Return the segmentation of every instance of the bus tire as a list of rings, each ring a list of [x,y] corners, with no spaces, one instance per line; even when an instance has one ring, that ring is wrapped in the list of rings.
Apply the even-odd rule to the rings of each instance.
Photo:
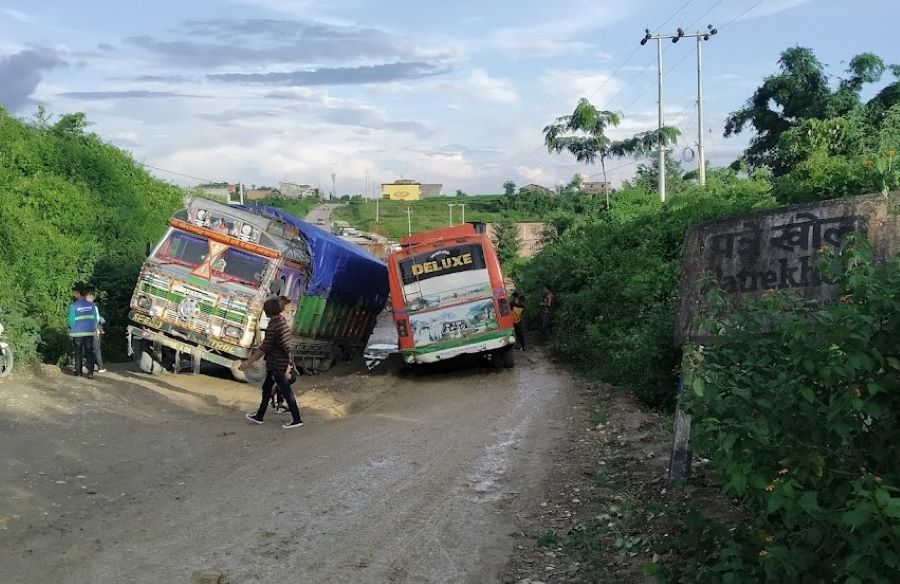
[[[509,347],[502,351],[501,359],[504,368],[510,369],[515,367],[515,359],[514,352],[511,347]]]

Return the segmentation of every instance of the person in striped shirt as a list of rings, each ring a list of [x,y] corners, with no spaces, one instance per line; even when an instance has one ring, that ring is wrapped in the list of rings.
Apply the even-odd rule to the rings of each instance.
[[[303,423],[300,416],[299,408],[289,382],[288,377],[293,366],[290,347],[291,335],[290,328],[283,314],[285,307],[291,302],[286,297],[280,296],[266,300],[263,306],[263,310],[269,319],[264,341],[260,347],[239,368],[244,371],[264,355],[266,364],[266,376],[262,386],[262,399],[257,411],[246,414],[246,418],[257,425],[262,423],[272,395],[273,386],[277,385],[292,415],[292,420],[281,425],[286,429],[302,427]]]

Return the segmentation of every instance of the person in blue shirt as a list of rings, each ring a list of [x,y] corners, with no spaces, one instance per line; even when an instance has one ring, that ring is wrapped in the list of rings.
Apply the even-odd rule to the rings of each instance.
[[[85,297],[76,299],[69,307],[68,322],[69,333],[75,344],[75,376],[81,376],[83,363],[86,359],[87,371],[87,378],[92,380],[94,371],[95,362],[93,345],[95,336],[99,328],[99,316],[96,305]],[[85,296],[93,291],[84,289]]]

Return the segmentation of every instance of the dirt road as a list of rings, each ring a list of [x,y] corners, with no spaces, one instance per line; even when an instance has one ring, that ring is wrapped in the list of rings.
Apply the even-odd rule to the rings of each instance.
[[[407,377],[391,372],[347,372],[342,376],[300,379],[309,389],[301,399],[306,427],[282,431],[278,415],[270,414],[262,427],[249,424],[242,415],[256,404],[258,389],[207,376],[144,376],[123,367],[92,381],[77,381],[49,368],[0,383],[0,573],[5,583],[187,583],[195,571],[220,572],[226,582],[494,582],[513,548],[517,514],[536,505],[552,447],[564,437],[573,394],[568,376],[536,354],[513,370],[495,371],[482,367]]]

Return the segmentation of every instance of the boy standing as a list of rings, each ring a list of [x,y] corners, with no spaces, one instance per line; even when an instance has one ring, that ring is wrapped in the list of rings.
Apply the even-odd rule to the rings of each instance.
[[[302,427],[303,423],[287,374],[292,366],[290,345],[291,335],[289,326],[283,315],[284,309],[291,301],[283,296],[267,299],[262,307],[269,320],[263,344],[239,367],[243,372],[264,355],[266,364],[267,374],[262,386],[262,399],[257,412],[245,414],[247,419],[261,425],[272,395],[273,386],[277,385],[292,415],[292,420],[281,426],[286,429]]]
[[[69,333],[75,345],[75,376],[81,376],[83,363],[85,357],[87,362],[87,379],[93,379],[94,367],[94,357],[93,340],[99,326],[99,320],[96,305],[80,295],[80,290],[75,301],[69,305],[68,323]]]
[[[103,362],[101,348],[101,336],[103,333],[103,325],[105,324],[105,320],[99,313],[99,309],[96,305],[95,300],[95,294],[93,290],[87,290],[84,298],[95,305],[95,311],[98,325],[94,336],[92,345],[93,349],[97,372],[102,373],[106,372]]]

